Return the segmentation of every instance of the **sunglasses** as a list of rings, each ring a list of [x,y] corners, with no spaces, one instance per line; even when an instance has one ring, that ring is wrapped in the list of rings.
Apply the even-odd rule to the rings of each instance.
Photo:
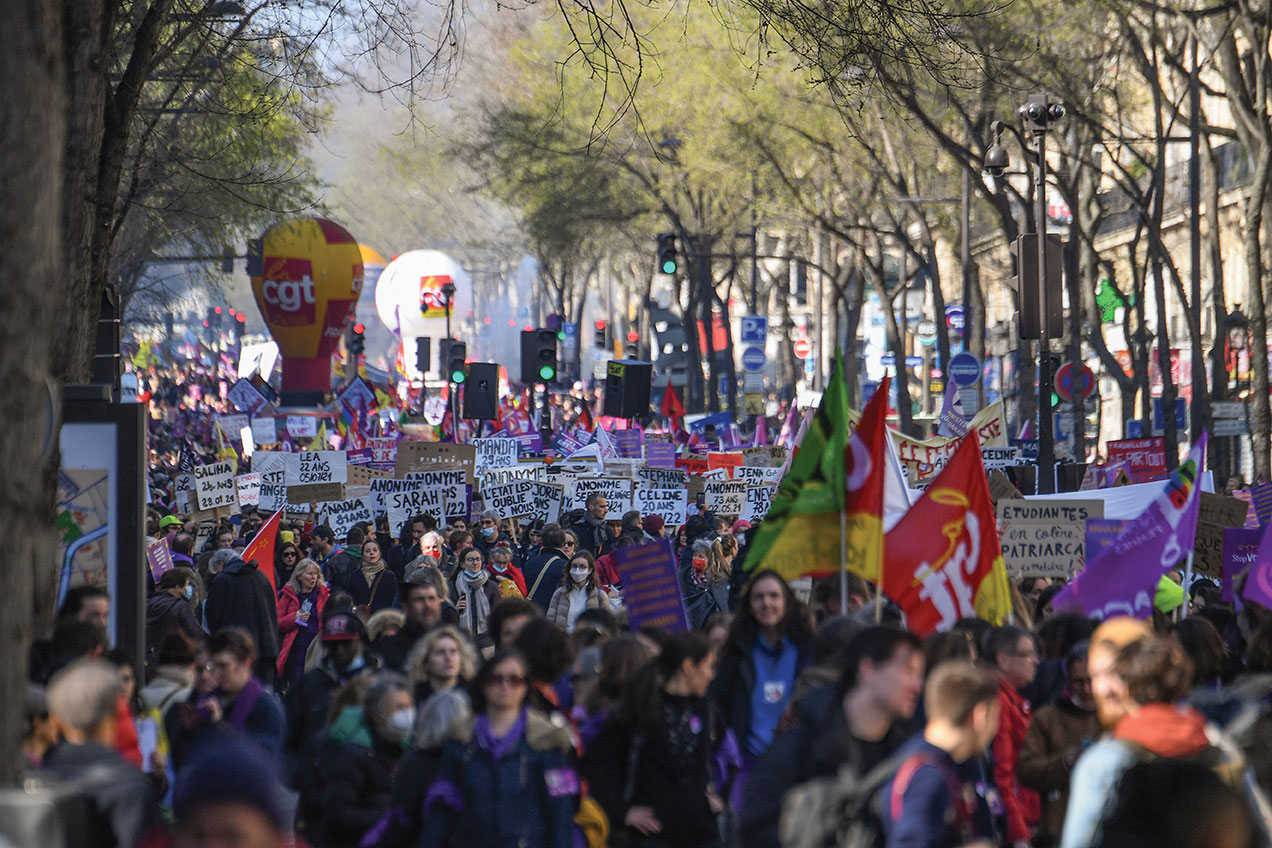
[[[291,558],[293,559],[297,557],[297,554],[293,552],[285,552],[280,555],[284,558]]]
[[[526,680],[524,676],[515,674],[492,674],[488,680],[488,685],[493,686],[500,686],[519,687],[525,685]]]
[[[574,547],[575,543],[572,541],[567,541],[564,543],[564,547]]]

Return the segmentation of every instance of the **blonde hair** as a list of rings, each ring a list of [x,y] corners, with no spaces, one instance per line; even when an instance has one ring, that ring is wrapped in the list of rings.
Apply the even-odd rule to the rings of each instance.
[[[308,558],[304,558],[299,561],[293,570],[292,574],[285,586],[290,587],[297,596],[303,595],[300,582],[300,579],[308,568],[312,567],[318,570],[318,580],[316,587],[326,585],[320,566],[312,559]]]
[[[459,679],[464,682],[472,680],[477,670],[477,653],[468,637],[458,628],[453,625],[442,625],[431,630],[417,641],[411,651],[406,665],[410,684],[413,690],[420,685],[428,682],[427,665],[429,656],[437,643],[443,639],[450,639],[457,644],[460,655]]]

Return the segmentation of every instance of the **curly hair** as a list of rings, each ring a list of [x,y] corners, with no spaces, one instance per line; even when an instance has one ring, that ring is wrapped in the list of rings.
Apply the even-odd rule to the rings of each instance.
[[[1193,662],[1176,637],[1154,635],[1129,643],[1118,652],[1112,670],[1124,683],[1130,696],[1137,704],[1172,703],[1184,697],[1189,691],[1193,676]]]
[[[777,572],[770,569],[761,569],[750,578],[742,589],[726,643],[727,650],[749,651],[760,631],[751,606],[751,597],[756,585],[764,580],[775,580],[780,586],[785,602],[785,614],[780,625],[782,634],[798,644],[811,644],[813,633],[812,621],[805,605],[799,601],[784,579]]]

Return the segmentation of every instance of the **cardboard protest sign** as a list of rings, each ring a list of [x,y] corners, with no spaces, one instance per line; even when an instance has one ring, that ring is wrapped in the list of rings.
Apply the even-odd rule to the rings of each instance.
[[[1222,532],[1223,540],[1222,544],[1223,560],[1221,580],[1222,598],[1226,603],[1236,601],[1235,581],[1241,574],[1255,564],[1263,532],[1262,528],[1242,528],[1224,528]]]
[[[338,539],[343,539],[354,526],[362,522],[369,522],[374,523],[374,517],[367,505],[362,499],[355,498],[337,502],[328,502],[323,505],[323,513],[325,522],[332,530]]]
[[[743,458],[743,466],[748,467],[759,468],[780,467],[780,463],[775,461],[768,447],[755,447],[753,448],[745,448],[740,452]]]
[[[387,514],[390,533],[395,537],[399,536],[403,525],[416,515],[430,514],[442,521],[445,511],[442,489],[428,486],[418,481],[384,481],[404,484],[391,491],[380,492]]]
[[[564,496],[562,487],[558,485],[529,481],[530,493],[529,497],[530,505],[530,510],[525,517],[524,523],[540,519],[546,523],[559,523]]]
[[[624,478],[608,477],[579,477],[573,479],[565,490],[569,498],[565,510],[585,509],[587,497],[594,493],[599,493],[605,496],[607,503],[606,520],[621,520],[623,513],[631,509],[632,481]]]
[[[262,479],[260,473],[251,473],[235,476],[235,484],[239,506],[258,506],[260,502]]]
[[[1244,527],[1249,504],[1239,499],[1201,491],[1196,536],[1194,542],[1194,574],[1199,576],[1220,577],[1223,569],[1223,529]]]
[[[318,450],[320,451],[304,451],[286,454],[285,482],[289,487],[336,483],[341,485],[347,481],[347,459],[343,451]]]
[[[475,464],[478,471],[489,469],[513,467],[517,465],[519,453],[518,442],[514,439],[499,437],[476,438],[471,442],[476,451],[475,458]]]
[[[531,481],[542,480],[544,473],[544,466],[532,463],[521,463],[515,466],[491,469],[480,471],[478,476],[479,490],[484,490],[485,487],[505,485],[515,480],[524,480]]]
[[[459,466],[465,470],[467,485],[475,483],[476,447],[468,444],[453,444],[415,441],[402,441],[398,443],[395,464],[395,477],[402,478],[409,472],[426,471],[438,466]]]
[[[531,480],[515,480],[506,484],[494,486],[484,486],[481,491],[485,509],[492,509],[502,517],[519,517],[529,514],[532,507],[530,497],[534,484]]]
[[[199,523],[195,529],[195,551],[203,551],[212,537],[218,525],[216,521],[205,521]]]
[[[663,468],[654,468],[646,467],[636,469],[636,478],[639,483],[656,488],[684,488],[687,483],[687,475],[683,470]]]
[[[625,547],[615,551],[615,562],[623,588],[623,601],[633,631],[645,627],[654,627],[666,632],[683,632],[689,629],[677,576],[677,564],[671,540],[660,539],[643,544]]]
[[[328,482],[286,487],[286,497],[289,505],[295,506],[341,500],[345,499],[345,484],[341,483]],[[310,508],[306,507],[306,512]]]
[[[996,513],[1004,564],[1012,577],[1069,577],[1085,565],[1085,542],[1086,522],[1088,518],[1102,518],[1104,503],[1099,500],[1015,500],[1003,499],[996,504]]]
[[[256,445],[270,445],[279,442],[277,431],[276,419],[271,416],[254,416],[251,421],[252,438]]]
[[[232,442],[241,442],[241,434],[242,430],[249,427],[249,417],[245,414],[222,415],[218,414],[215,419],[226,439]]]
[[[757,522],[764,518],[770,506],[775,491],[774,487],[764,485],[747,487],[745,507],[740,517],[751,522]]]
[[[227,509],[237,510],[238,505],[237,490],[234,480],[233,468],[229,462],[219,462],[198,466],[193,471],[195,486],[195,508],[204,511]]]
[[[379,470],[370,466],[348,465],[347,470],[347,485],[352,486],[370,486],[373,481],[379,479],[393,479],[390,471]]]
[[[1107,460],[1110,465],[1121,462],[1127,462],[1130,472],[1131,483],[1141,483],[1163,478],[1167,473],[1164,437],[1149,437],[1151,438],[1112,440],[1107,443]]]
[[[705,507],[719,516],[740,516],[745,509],[747,485],[745,481],[721,480],[708,480],[705,487]]]
[[[634,492],[633,508],[639,510],[642,516],[656,515],[662,518],[667,526],[676,526],[684,524],[687,520],[688,494],[684,487],[658,488],[646,486],[638,486]]]
[[[1023,495],[1010,481],[1002,471],[993,471],[988,473],[987,478],[988,489],[991,503],[996,505],[1001,500],[1015,500],[1022,499]]]
[[[318,420],[316,416],[310,415],[287,415],[286,420],[286,430],[289,436],[295,439],[315,438],[318,433]]]
[[[733,479],[745,481],[749,486],[763,483],[776,484],[781,481],[781,469],[777,467],[767,467],[743,466],[733,469]]]
[[[168,541],[165,537],[147,545],[146,551],[148,564],[153,578],[156,584],[165,572],[173,570],[174,566]]]

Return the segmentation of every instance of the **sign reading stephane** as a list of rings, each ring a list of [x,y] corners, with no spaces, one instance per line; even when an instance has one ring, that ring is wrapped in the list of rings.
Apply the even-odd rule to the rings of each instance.
[[[997,521],[1005,566],[1012,577],[1068,577],[1082,568],[1085,562],[1085,544],[1086,522],[1088,518],[1102,518],[1104,502],[1100,500],[1018,500],[1004,499],[996,502]]]

